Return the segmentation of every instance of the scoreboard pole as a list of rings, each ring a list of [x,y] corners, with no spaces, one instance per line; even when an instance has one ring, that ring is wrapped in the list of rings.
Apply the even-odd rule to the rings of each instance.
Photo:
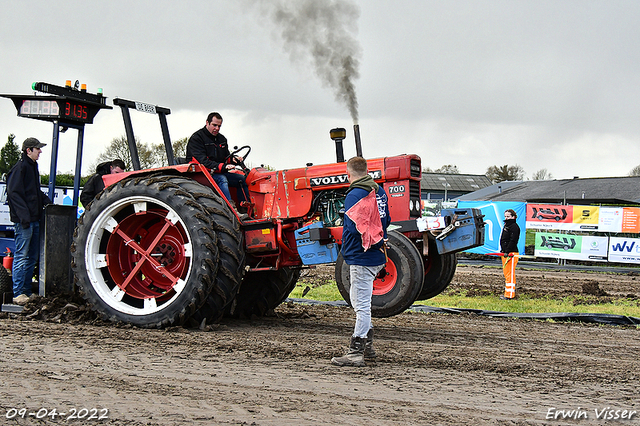
[[[72,202],[74,206],[78,206],[79,191],[81,176],[81,167],[82,161],[83,147],[84,127],[78,130],[77,146],[76,153],[76,161],[74,179],[74,187],[73,200]]]
[[[51,200],[54,201],[55,191],[55,180],[57,173],[57,166],[58,152],[59,138],[60,128],[59,123],[57,120],[53,122],[52,150],[51,155],[52,160],[50,163],[50,168],[48,190],[48,195]],[[74,186],[74,193],[76,192],[76,188]]]

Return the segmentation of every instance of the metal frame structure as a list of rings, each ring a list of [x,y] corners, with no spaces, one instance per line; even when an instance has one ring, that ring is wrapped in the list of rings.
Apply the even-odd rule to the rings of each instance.
[[[169,108],[118,98],[114,98],[113,103],[121,108],[124,122],[128,145],[131,155],[132,163],[134,170],[141,170],[138,151],[136,146],[132,123],[129,109],[134,109],[139,111],[158,115],[169,166],[177,164],[175,159],[169,133],[166,117],[171,112]]]

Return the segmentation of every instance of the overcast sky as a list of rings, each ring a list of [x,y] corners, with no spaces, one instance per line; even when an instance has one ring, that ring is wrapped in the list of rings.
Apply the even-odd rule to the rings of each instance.
[[[34,80],[63,85],[66,80],[80,80],[93,93],[102,88],[110,106],[114,96],[170,108],[169,129],[172,140],[187,137],[203,125],[208,111],[218,111],[224,116],[222,131],[233,145],[251,145],[250,164],[267,164],[279,169],[335,162],[335,147],[329,137],[330,128],[346,127],[345,154],[347,158],[355,154],[352,116],[346,103],[336,99],[336,92],[318,74],[319,67],[326,73],[327,60],[313,63],[303,37],[344,40],[359,77],[353,77],[364,156],[368,158],[414,153],[421,155],[423,167],[438,168],[446,164],[456,165],[462,173],[483,174],[490,165],[520,164],[528,177],[544,167],[556,178],[623,176],[640,163],[640,1],[538,0],[474,1],[382,0],[334,1],[313,0],[173,1],[72,1],[26,0],[4,3],[0,23],[1,94],[29,94]],[[13,132],[18,143],[32,135],[47,143],[40,162],[41,173],[49,173],[52,124],[18,117],[11,101],[0,97],[0,145]],[[99,111],[94,124],[86,126],[83,173],[112,139],[125,134],[120,109]],[[274,13],[280,7],[294,17],[306,3],[340,12],[332,17],[329,34],[311,20],[294,29]],[[144,144],[162,142],[157,117],[133,111],[134,132]],[[71,172],[75,164],[76,130],[61,136],[58,171]]]

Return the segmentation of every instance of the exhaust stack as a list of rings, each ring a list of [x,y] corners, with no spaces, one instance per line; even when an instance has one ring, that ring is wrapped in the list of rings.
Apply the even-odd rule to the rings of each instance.
[[[356,155],[359,157],[363,157],[362,153],[361,140],[360,135],[359,124],[354,124],[354,132],[356,148]]]
[[[331,139],[335,141],[336,147],[336,158],[338,163],[344,162],[343,141],[346,136],[346,130],[343,128],[335,128],[330,130],[330,135]]]

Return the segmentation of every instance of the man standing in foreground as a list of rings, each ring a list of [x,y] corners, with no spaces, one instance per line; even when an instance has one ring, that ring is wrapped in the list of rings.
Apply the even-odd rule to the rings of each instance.
[[[9,173],[7,179],[7,194],[11,220],[14,224],[15,240],[15,247],[12,273],[14,298],[13,304],[25,305],[32,294],[31,284],[36,262],[39,256],[40,245],[39,240],[39,228],[44,206],[52,202],[40,189],[40,177],[37,162],[42,151],[41,148],[46,145],[40,142],[35,138],[28,138],[23,142],[21,160],[16,163]]]
[[[515,268],[518,261],[518,243],[520,235],[520,229],[518,224],[516,223],[517,215],[515,211],[511,209],[507,209],[504,213],[504,227],[500,239],[500,243],[502,255],[503,272],[505,279],[505,293],[500,298],[504,300],[508,300],[515,299]]]
[[[331,359],[332,364],[340,366],[365,366],[365,358],[372,359],[376,357],[373,348],[373,331],[371,319],[371,305],[374,279],[387,262],[384,245],[387,238],[387,228],[390,222],[387,193],[378,185],[368,173],[366,160],[361,157],[353,157],[347,163],[347,176],[350,184],[345,201],[345,213],[343,229],[342,255],[350,270],[350,300],[356,314],[356,322],[347,355]]]

